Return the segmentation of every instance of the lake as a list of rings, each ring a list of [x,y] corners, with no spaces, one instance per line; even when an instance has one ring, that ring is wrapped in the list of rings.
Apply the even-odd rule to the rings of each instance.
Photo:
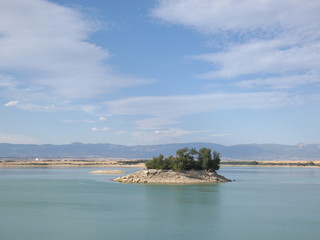
[[[6,240],[110,240],[122,239],[139,240],[145,239],[150,240],[197,240],[201,239],[222,240],[264,240],[276,239],[283,240],[316,240],[320,238],[320,168],[278,168],[256,167],[223,167],[218,173],[230,179],[235,179],[235,182],[199,185],[151,185],[125,184],[113,182],[110,180],[121,175],[93,175],[88,172],[97,169],[85,168],[0,168],[0,240]],[[130,173],[138,169],[122,169]]]

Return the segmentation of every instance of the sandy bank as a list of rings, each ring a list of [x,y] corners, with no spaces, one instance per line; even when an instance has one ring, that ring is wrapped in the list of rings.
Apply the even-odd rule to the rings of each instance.
[[[294,168],[319,168],[320,166],[320,161],[318,160],[226,160],[228,161],[223,161],[219,164],[224,167],[226,166],[247,167],[276,167],[274,168],[282,167],[289,168],[287,167]]]
[[[23,168],[27,167],[38,168],[36,167],[45,168],[62,168],[83,167],[88,167],[103,168],[107,167],[116,168],[144,168],[145,164],[144,163],[134,164],[125,164],[112,161],[36,161],[15,161],[13,162],[0,162],[0,168],[12,168],[16,167]]]
[[[92,174],[121,174],[125,173],[125,171],[119,170],[96,170],[94,171],[89,172]]]
[[[146,170],[142,170],[126,176],[124,176],[114,179],[114,181],[125,183],[139,183],[162,184],[193,184],[208,183],[229,182],[230,180],[214,172],[198,171],[193,170],[189,171],[176,172],[171,170],[161,170],[150,169]]]

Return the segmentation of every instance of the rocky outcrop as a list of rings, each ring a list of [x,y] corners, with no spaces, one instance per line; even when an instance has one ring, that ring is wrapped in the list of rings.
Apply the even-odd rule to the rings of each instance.
[[[162,184],[193,184],[208,183],[229,182],[230,180],[220,175],[215,172],[210,172],[202,170],[195,171],[197,170],[176,172],[171,170],[164,170],[149,169],[145,170],[142,170],[129,175],[124,176],[114,179],[114,181],[125,183],[139,183]]]

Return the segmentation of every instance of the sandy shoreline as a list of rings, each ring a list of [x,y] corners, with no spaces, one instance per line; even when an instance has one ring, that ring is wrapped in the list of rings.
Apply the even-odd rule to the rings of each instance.
[[[145,168],[145,163],[133,163],[135,162],[130,160],[112,161],[97,161],[89,160],[91,161],[83,160],[58,161],[56,160],[47,160],[45,161],[4,161],[0,162],[0,168],[13,168],[17,167],[22,168],[27,167],[38,168],[36,167],[45,168],[62,168],[83,167],[108,168]],[[272,160],[259,160],[255,161],[249,160],[229,160],[221,162],[221,167],[237,166],[240,167],[281,167],[304,168],[320,168],[320,160]],[[259,164],[251,164],[254,162]],[[307,165],[311,163],[315,165]],[[246,164],[240,164],[244,162]]]
[[[233,160],[229,161],[222,161],[221,166],[224,167],[228,167],[232,166],[232,167],[236,166],[241,167],[278,167],[297,168],[319,168],[320,166],[320,160],[256,160],[258,161],[250,160],[231,161]]]
[[[265,168],[263,167],[268,168],[320,168],[320,166],[303,166],[291,165],[293,166],[287,165],[243,165],[233,164],[235,165],[229,164],[224,164],[220,166],[223,167],[250,167]]]
[[[30,167],[37,168],[35,167],[48,168],[64,168],[81,167],[85,167],[89,168],[93,167],[98,168],[104,168],[108,167],[113,168],[145,168],[145,164],[144,163],[132,164],[128,164],[110,161],[36,161],[18,161],[14,162],[0,162],[0,168],[9,168],[20,167],[18,168]]]
[[[91,171],[88,173],[93,174],[103,175],[112,174],[121,174],[125,173],[125,171],[119,170],[94,170],[96,171]]]

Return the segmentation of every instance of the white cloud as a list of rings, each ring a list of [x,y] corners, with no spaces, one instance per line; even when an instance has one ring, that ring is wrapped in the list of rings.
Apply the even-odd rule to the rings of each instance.
[[[192,57],[212,64],[212,71],[198,75],[197,77],[224,81],[229,78],[237,82],[241,78],[239,85],[249,85],[253,87],[291,88],[313,83],[319,82],[320,48],[320,2],[316,0],[301,1],[297,0],[227,0],[166,0],[159,3],[151,12],[152,16],[169,23],[186,26],[207,34],[207,38],[212,39],[210,44],[220,47],[213,52],[202,54]],[[241,81],[245,78],[252,78],[252,74],[257,78],[252,81]]]
[[[15,106],[19,104],[19,101],[10,101],[7,103],[3,105],[6,107],[10,107]]]
[[[148,129],[150,130],[155,129],[160,127],[164,127],[169,125],[178,124],[182,122],[175,119],[174,120],[175,116],[171,115],[172,116],[162,117],[155,117],[139,120],[138,120],[134,122],[138,129]]]
[[[100,130],[99,128],[95,127],[94,127],[90,129],[92,130],[90,131],[96,132]]]
[[[131,133],[132,138],[133,136],[134,142],[138,142],[142,144],[155,144],[168,143],[181,142],[185,142],[185,136],[192,136],[199,133],[204,132],[202,131],[192,131],[179,128],[167,128],[169,129],[164,129],[153,131],[135,131]]]
[[[157,130],[152,133],[159,135],[158,134],[167,136],[168,137],[175,137],[179,136],[188,135],[190,134],[200,132],[198,131],[189,131],[184,129],[176,128],[170,128],[168,129]]]
[[[169,130],[157,130],[153,132],[156,134],[169,134],[172,132]]]
[[[99,108],[99,106],[95,105],[82,105],[75,107],[82,111],[89,113],[92,113],[98,110]]]
[[[94,127],[90,129],[92,130],[90,131],[97,132],[102,131],[106,132],[110,130],[110,128],[106,127],[101,128],[95,127]]]
[[[54,111],[56,109],[55,105],[51,104],[52,105],[43,105],[28,103],[24,103],[14,100],[16,101],[10,101],[3,105],[6,107],[15,107],[19,109],[31,111]]]
[[[99,121],[104,122],[102,121],[107,121],[107,118],[105,117],[99,117]]]
[[[208,33],[218,32],[222,30],[237,31],[243,31],[260,29],[266,31],[271,28],[276,28],[283,27],[290,28],[298,26],[311,26],[320,21],[319,10],[320,4],[318,0],[310,0],[306,1],[294,0],[283,0],[280,2],[276,0],[213,0],[160,0],[157,6],[151,12],[152,16],[170,23],[184,25]]]
[[[61,122],[66,123],[68,124],[69,123],[76,123],[80,122],[85,123],[94,123],[95,121],[88,119],[77,119],[75,120],[64,120]]]
[[[296,87],[303,85],[313,84],[316,83],[320,83],[320,75],[310,74],[302,74],[304,75],[299,75],[279,77],[273,77],[262,79],[258,79],[239,81],[236,85],[243,88],[252,88],[261,86],[273,88],[271,89],[288,89]]]
[[[115,132],[117,135],[124,135],[129,133],[127,131],[123,131],[119,130]]]
[[[292,45],[292,40],[279,39],[277,40],[265,40],[253,41],[243,44],[235,45],[224,51],[217,53],[204,54],[194,57],[196,58],[211,63],[216,66],[217,70],[204,74],[200,75],[200,77],[207,78],[231,78],[244,75],[257,74],[277,74],[281,76],[289,74],[296,74],[302,72],[319,72],[318,67],[320,63],[320,56],[318,53],[320,50],[320,44],[316,41],[298,46]]]
[[[9,1],[0,1],[0,71],[12,73],[6,78],[15,78],[15,83],[9,80],[0,80],[1,85],[7,85],[16,86],[15,90],[18,96],[27,95],[31,98],[46,99],[52,99],[56,100],[62,97],[68,99],[76,99],[89,98],[121,88],[149,82],[149,80],[126,76],[114,73],[106,62],[110,57],[108,51],[92,43],[88,40],[95,27],[93,22],[89,22],[86,17],[76,10],[44,0],[31,0],[25,1],[11,0]],[[3,94],[10,95],[13,90],[6,90]]]
[[[173,96],[153,97],[140,97],[130,98],[112,101],[106,103],[108,112],[119,115],[133,115],[140,116],[142,119],[135,122],[140,129],[153,129],[162,128],[166,126],[180,122],[183,116],[201,113],[213,112],[221,110],[240,109],[268,109],[299,104],[305,100],[300,97],[286,93],[276,92],[259,92],[257,93],[220,93],[212,94],[190,95]],[[151,118],[146,118],[146,116],[151,116]]]

